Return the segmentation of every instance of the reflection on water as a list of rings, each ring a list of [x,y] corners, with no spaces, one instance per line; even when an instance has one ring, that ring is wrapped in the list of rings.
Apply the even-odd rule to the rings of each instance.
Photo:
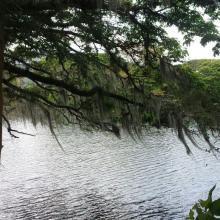
[[[136,142],[126,135],[120,140],[110,134],[102,133],[87,133],[76,129],[64,128],[60,130],[60,138],[65,148],[65,153],[59,148],[47,129],[39,127],[36,131],[28,124],[26,130],[33,133],[37,133],[36,137],[23,136],[19,139],[13,140],[6,135],[2,156],[2,165],[0,169],[0,219],[75,219],[79,220],[83,219],[139,219],[183,219],[193,203],[200,198],[206,197],[208,191],[214,184],[219,182],[220,178],[219,172],[220,164],[212,155],[196,151],[193,156],[187,156],[184,148],[170,131],[157,132],[153,131],[144,135],[143,140]],[[220,195],[220,186],[217,185],[215,195]],[[21,124],[17,124],[18,129]]]

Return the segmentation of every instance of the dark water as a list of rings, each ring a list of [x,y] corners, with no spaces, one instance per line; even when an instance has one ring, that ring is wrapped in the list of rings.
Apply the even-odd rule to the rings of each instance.
[[[0,219],[5,220],[10,219],[75,219],[79,220],[90,219],[121,219],[125,220],[136,219],[150,219],[154,220],[161,219],[184,219],[191,205],[200,198],[205,198],[209,189],[217,182],[217,188],[213,194],[220,197],[220,163],[211,154],[195,151],[193,156],[187,156],[184,147],[170,131],[156,132],[152,131],[144,135],[143,140],[136,142],[126,135],[120,140],[110,134],[102,133],[86,133],[76,129],[60,129],[60,137],[65,149],[65,153],[59,148],[47,129],[39,128],[35,130],[28,124],[24,130],[37,134],[36,137],[23,136],[19,139],[12,139],[6,134],[2,156],[3,166],[0,167]]]

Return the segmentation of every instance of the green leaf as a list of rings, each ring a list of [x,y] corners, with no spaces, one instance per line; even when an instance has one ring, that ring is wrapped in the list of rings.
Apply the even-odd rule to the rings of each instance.
[[[208,200],[211,204],[212,202],[212,194],[213,192],[216,187],[216,185],[214,185],[209,192],[208,196]]]
[[[188,219],[190,220],[194,220],[194,211],[191,209],[189,213],[189,215]]]
[[[209,200],[199,200],[199,204],[200,202],[201,207],[206,208],[208,208],[209,204]]]
[[[210,209],[214,215],[220,216],[220,198],[212,202]]]

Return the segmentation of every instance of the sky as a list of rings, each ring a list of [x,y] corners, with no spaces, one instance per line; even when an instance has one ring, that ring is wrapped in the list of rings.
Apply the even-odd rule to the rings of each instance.
[[[189,53],[188,59],[220,59],[220,56],[218,56],[214,57],[213,54],[212,49],[215,44],[214,43],[210,43],[206,46],[205,47],[201,46],[199,38],[195,38],[197,39],[192,43],[190,47],[186,48],[188,49],[188,53]]]
[[[214,57],[213,54],[212,49],[215,44],[216,43],[210,43],[205,46],[206,47],[201,46],[199,37],[196,37],[193,43],[188,47],[185,48],[187,49],[189,54],[186,58],[186,60],[199,59],[220,59],[220,56],[218,56]],[[176,38],[181,42],[183,41],[183,37],[182,37],[181,33],[178,32],[177,28],[173,27],[169,27],[167,31],[170,36]],[[217,23],[216,21],[216,25],[220,33],[220,21],[218,21]]]

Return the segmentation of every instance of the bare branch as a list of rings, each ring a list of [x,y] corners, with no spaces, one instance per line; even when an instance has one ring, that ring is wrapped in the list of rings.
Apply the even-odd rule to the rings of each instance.
[[[24,132],[19,131],[14,129],[12,129],[11,125],[8,119],[3,115],[2,116],[2,117],[6,123],[7,125],[7,129],[10,135],[14,138],[20,138],[12,133],[14,132],[15,133],[31,136],[35,136],[35,135]]]

